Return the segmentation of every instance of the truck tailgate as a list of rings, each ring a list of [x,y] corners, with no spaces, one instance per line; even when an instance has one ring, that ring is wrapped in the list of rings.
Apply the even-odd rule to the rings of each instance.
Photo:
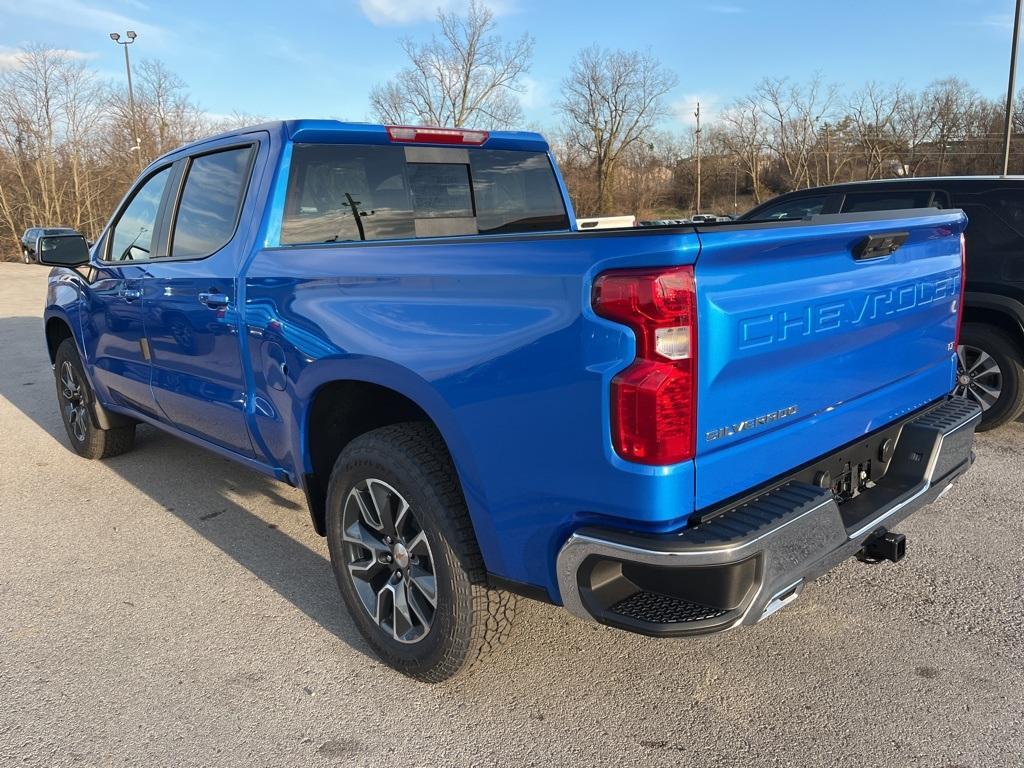
[[[801,223],[700,228],[701,249],[695,272],[698,302],[698,364],[696,474],[696,508],[702,509],[790,471],[948,393],[954,384],[956,332],[961,281],[961,236],[967,220],[960,211],[919,210],[868,214],[818,216]],[[865,244],[883,242],[888,235],[903,243],[891,254],[886,247],[861,259]]]

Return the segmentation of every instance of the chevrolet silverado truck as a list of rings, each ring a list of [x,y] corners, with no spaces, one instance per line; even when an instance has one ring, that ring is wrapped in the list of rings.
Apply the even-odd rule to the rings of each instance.
[[[38,259],[50,267],[44,326],[60,410],[72,448],[83,458],[102,459],[131,449],[137,424],[149,424],[303,490],[352,621],[386,663],[420,680],[441,681],[465,670],[506,639],[520,595],[550,601],[585,619],[653,636],[685,636],[756,624],[792,602],[813,579],[846,558],[899,561],[906,541],[892,526],[941,495],[970,465],[979,405],[950,395],[956,381],[966,217],[958,210],[925,209],[817,216],[801,220],[576,231],[573,209],[547,143],[537,134],[287,120],[224,134],[183,147],[153,162],[129,191],[91,252],[79,235],[41,237]]]

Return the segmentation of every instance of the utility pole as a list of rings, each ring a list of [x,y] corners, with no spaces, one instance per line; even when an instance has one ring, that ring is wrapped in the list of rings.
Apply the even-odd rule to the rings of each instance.
[[[738,162],[734,161],[734,185],[733,208],[733,212],[734,218],[738,213]]]
[[[827,121],[824,125],[825,138],[826,144],[826,184],[832,184],[830,154],[831,156],[830,131],[830,127]]]
[[[701,149],[700,145],[701,133],[701,111],[699,100],[696,105],[695,118],[696,118],[695,141],[696,167],[695,215],[701,213]],[[1024,2],[1024,0],[1019,1]]]
[[[1012,39],[1005,118],[1005,129],[1002,176],[1008,175],[1011,142],[1013,107],[1013,102],[1015,83],[1022,9],[1024,5],[1024,0],[1017,0]]]
[[[135,151],[138,155],[138,160],[140,167],[142,163],[140,142],[137,124],[128,46],[134,42],[137,37],[136,32],[130,30],[126,32],[127,41],[121,42],[119,33],[110,33],[109,37],[117,44],[123,47],[125,60],[128,88],[130,115],[134,145],[130,151]]]

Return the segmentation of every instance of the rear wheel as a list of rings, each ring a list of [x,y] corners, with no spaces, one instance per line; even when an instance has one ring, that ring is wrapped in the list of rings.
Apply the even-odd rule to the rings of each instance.
[[[1021,350],[1013,338],[1000,328],[980,323],[967,323],[962,327],[958,352],[958,376],[955,394],[974,400],[982,407],[983,414],[979,431],[994,429],[1018,417],[1024,407],[1024,369]]]
[[[128,451],[134,446],[135,424],[109,429],[101,429],[94,421],[91,410],[94,402],[94,394],[85,375],[74,340],[69,338],[61,343],[55,356],[55,374],[58,402],[62,418],[72,447],[80,456],[90,459],[108,458]]]
[[[486,574],[460,488],[446,448],[436,430],[426,423],[408,423],[377,429],[352,441],[338,458],[331,476],[327,501],[327,536],[332,565],[344,602],[361,634],[384,661],[402,673],[427,682],[439,682],[464,672],[507,638],[517,601],[513,594],[488,588]]]

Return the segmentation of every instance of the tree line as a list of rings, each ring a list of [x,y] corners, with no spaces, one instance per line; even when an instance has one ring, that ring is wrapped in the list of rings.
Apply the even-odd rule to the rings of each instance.
[[[844,181],[902,176],[997,173],[1000,169],[1004,106],[955,76],[936,81],[922,89],[873,82],[845,90],[815,75],[807,79],[766,78],[708,119],[699,132],[702,211],[734,214],[784,191]],[[94,238],[142,167],[161,154],[206,134],[259,121],[249,114],[214,117],[200,109],[184,82],[157,60],[143,60],[135,69],[135,122],[124,85],[103,81],[86,61],[59,50],[29,45],[0,79],[0,255],[16,256],[16,239],[27,226],[71,226]],[[679,81],[673,70],[647,52],[590,47],[576,53],[562,82],[550,125],[535,126],[550,138],[578,215],[636,214],[641,218],[676,218],[695,212],[697,131],[667,129],[679,120],[669,97]],[[528,34],[508,42],[500,36],[492,11],[474,0],[465,12],[438,12],[436,33],[427,42],[400,41],[408,63],[393,79],[375,86],[368,95],[373,117],[383,122],[503,129],[523,127],[522,96],[527,89],[534,42]],[[1010,170],[1024,172],[1024,157],[1014,148]],[[1024,118],[1018,109],[1013,116],[1014,135],[1024,132]]]
[[[157,60],[144,60],[133,68],[135,111],[133,123],[126,86],[103,81],[87,62],[64,51],[29,45],[20,52],[14,66],[0,75],[0,256],[18,258],[17,241],[29,226],[72,226],[90,238],[98,235],[116,205],[140,171],[148,162],[184,143],[221,130],[254,122],[254,117],[238,113],[219,118],[208,115],[193,100],[184,82]]]

